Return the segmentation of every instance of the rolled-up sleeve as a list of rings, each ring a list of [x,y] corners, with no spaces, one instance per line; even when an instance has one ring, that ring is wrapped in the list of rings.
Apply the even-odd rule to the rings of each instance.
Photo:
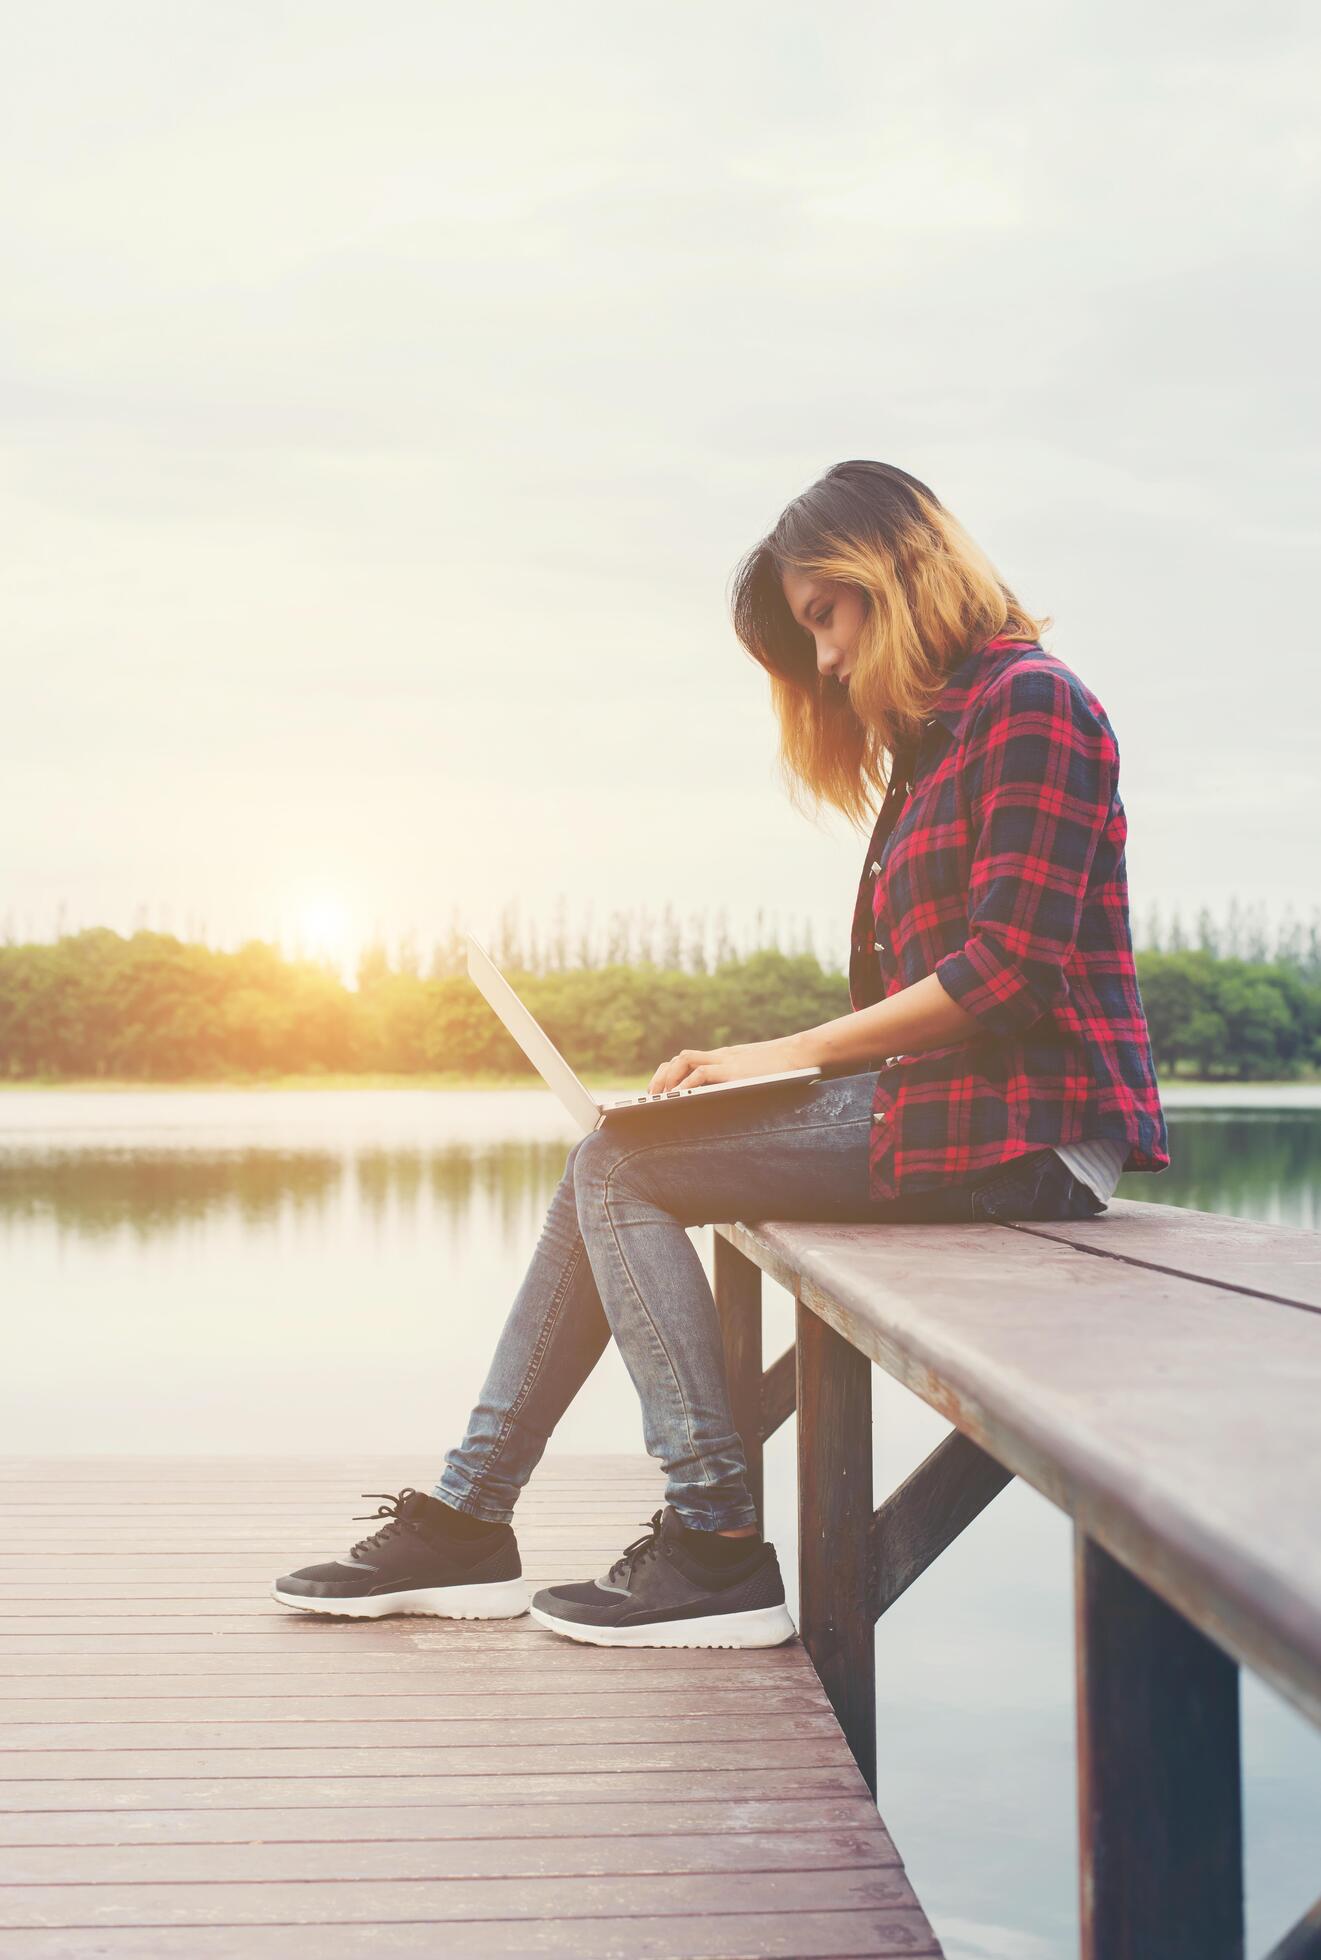
[[[1007,673],[976,708],[965,746],[974,841],[968,900],[968,935],[962,947],[939,960],[934,970],[948,994],[993,1035],[1011,1036],[1033,1025],[1068,993],[1065,968],[1076,942],[1092,864],[1118,794],[1118,752],[1112,729],[1064,673],[1032,668]]]

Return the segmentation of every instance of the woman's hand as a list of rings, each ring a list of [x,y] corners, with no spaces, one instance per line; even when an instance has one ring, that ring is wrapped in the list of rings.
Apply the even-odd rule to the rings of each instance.
[[[729,1046],[706,1051],[686,1049],[657,1069],[649,1085],[648,1094],[660,1093],[679,1087],[688,1088],[784,1071],[811,1065],[810,1059],[803,1051],[804,1036],[793,1036],[756,1043]]]

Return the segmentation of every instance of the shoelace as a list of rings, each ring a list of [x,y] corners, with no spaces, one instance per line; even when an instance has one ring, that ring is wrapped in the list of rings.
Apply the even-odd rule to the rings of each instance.
[[[630,1544],[610,1568],[607,1577],[614,1582],[621,1581],[630,1585],[634,1572],[638,1570],[646,1560],[656,1555],[660,1545],[660,1533],[663,1510],[659,1510],[651,1516],[648,1532]]]
[[[351,1549],[352,1553],[381,1546],[395,1533],[402,1530],[417,1531],[417,1526],[411,1521],[403,1519],[399,1514],[407,1499],[418,1494],[412,1487],[406,1487],[395,1493],[361,1493],[363,1497],[384,1499],[375,1513],[355,1515],[354,1521],[369,1521],[375,1518],[385,1518],[390,1520],[377,1531],[357,1542]]]

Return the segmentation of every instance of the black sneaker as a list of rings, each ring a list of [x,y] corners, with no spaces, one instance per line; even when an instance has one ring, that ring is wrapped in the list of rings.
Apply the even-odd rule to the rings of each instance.
[[[685,1533],[676,1510],[668,1505],[652,1516],[648,1533],[630,1545],[601,1579],[539,1589],[531,1599],[531,1616],[550,1630],[590,1644],[625,1647],[750,1648],[780,1645],[797,1632],[786,1608],[783,1583],[774,1546],[755,1538],[748,1553],[725,1568],[713,1569],[698,1561],[683,1543]]]
[[[286,1606],[337,1616],[373,1618],[394,1614],[421,1614],[463,1619],[511,1618],[528,1612],[528,1596],[515,1535],[509,1524],[496,1522],[478,1535],[460,1535],[449,1529],[450,1507],[430,1496],[407,1487],[396,1494],[366,1493],[386,1498],[374,1515],[390,1522],[353,1546],[344,1560],[304,1568],[275,1582],[272,1596]]]

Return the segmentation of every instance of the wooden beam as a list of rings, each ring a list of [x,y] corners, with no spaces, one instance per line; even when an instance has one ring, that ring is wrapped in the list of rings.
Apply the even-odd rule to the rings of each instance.
[[[934,1449],[874,1514],[870,1533],[872,1618],[878,1619],[1013,1479],[1013,1473],[957,1429],[953,1431]]]
[[[859,1768],[874,1796],[876,1789],[875,1640],[870,1581],[870,1535],[872,1520],[871,1364],[864,1355],[799,1301],[796,1306],[799,1516],[800,1633]]]
[[[1082,1531],[1075,1533],[1078,1754],[1082,1960],[1243,1960],[1244,1941],[1238,1669],[1234,1661]]]
[[[797,1398],[796,1367],[796,1347],[791,1344],[766,1371],[763,1377],[761,1401],[762,1419],[761,1434],[763,1441],[774,1433],[795,1411]]]
[[[762,1292],[760,1268],[726,1238],[714,1233],[714,1295],[721,1326],[734,1426],[742,1440],[747,1466],[747,1482],[761,1527],[765,1529],[762,1400]]]

